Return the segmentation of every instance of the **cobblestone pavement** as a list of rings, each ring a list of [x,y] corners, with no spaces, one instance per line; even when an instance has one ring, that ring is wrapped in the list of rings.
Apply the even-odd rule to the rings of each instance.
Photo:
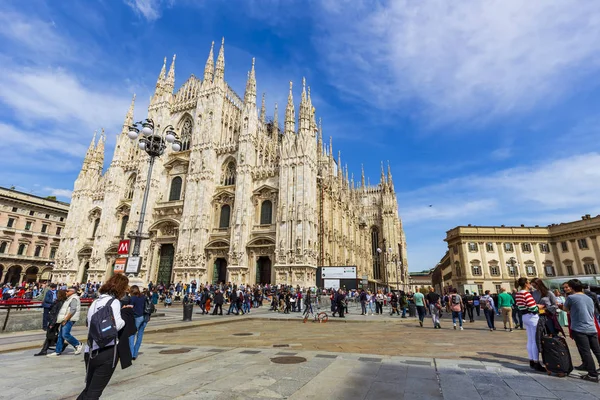
[[[118,368],[102,399],[142,398],[147,399],[186,398],[193,399],[266,399],[278,398],[299,399],[475,399],[600,399],[600,385],[581,381],[576,372],[564,379],[531,372],[525,357],[525,332],[489,331],[482,320],[465,324],[465,331],[454,330],[450,321],[442,320],[442,330],[434,330],[430,320],[421,328],[416,320],[388,316],[361,316],[353,313],[346,319],[332,319],[326,324],[310,323],[303,324],[299,313],[286,314],[270,313],[264,308],[253,311],[249,316],[210,317],[194,314],[194,322],[180,322],[181,310],[169,310],[164,321],[154,320],[155,326],[145,334],[141,355],[132,367],[125,370]],[[74,399],[83,386],[84,371],[83,356],[73,356],[71,348],[60,358],[31,357],[36,350],[25,350],[1,353],[0,398],[57,399]],[[276,357],[301,357],[307,360],[297,364],[276,364],[271,360]],[[569,338],[574,365],[581,362],[573,343]],[[16,337],[0,335],[0,345],[3,340]]]
[[[145,343],[138,359],[132,367],[122,370],[118,367],[102,398],[114,400],[143,398],[148,400],[172,398],[185,399],[346,399],[405,399],[409,400],[430,399],[504,399],[600,399],[599,386],[573,377],[559,378],[529,372],[528,368],[506,366],[500,363],[418,357],[371,355],[287,349],[261,348],[250,349],[202,346],[160,345]],[[0,398],[55,399],[74,399],[83,386],[84,373],[83,356],[74,356],[70,350],[59,358],[31,357],[34,351],[21,351],[0,355],[4,373],[0,377]],[[302,357],[299,364],[275,364],[274,359],[280,357]],[[163,354],[174,351],[184,351],[180,354]]]

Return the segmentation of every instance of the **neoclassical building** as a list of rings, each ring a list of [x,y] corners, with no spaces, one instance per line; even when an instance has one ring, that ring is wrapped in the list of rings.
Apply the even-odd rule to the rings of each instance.
[[[600,215],[595,217],[586,214],[579,220],[566,223],[553,224],[543,227],[538,226],[528,227],[523,225],[518,227],[498,226],[459,226],[447,231],[446,241],[449,249],[433,271],[433,284],[436,289],[444,292],[453,287],[462,291],[466,288],[480,292],[487,290],[497,293],[501,287],[509,289],[514,287],[515,278],[522,277],[549,279],[560,277],[594,277],[600,281],[598,264],[600,259]]]
[[[69,204],[58,201],[52,197],[41,197],[7,188],[0,187],[0,284],[7,283],[14,285],[24,282],[47,281],[51,279],[55,259],[69,209]]]
[[[74,187],[70,210],[57,256],[57,274],[66,281],[103,281],[112,274],[119,241],[137,228],[144,189],[150,184],[150,189],[144,231],[150,235],[142,244],[141,278],[151,282],[188,281],[210,282],[315,284],[317,266],[356,265],[360,275],[367,275],[372,286],[407,281],[406,244],[389,166],[377,185],[366,185],[364,171],[357,183],[342,164],[340,155],[335,161],[332,143],[324,144],[321,124],[317,122],[310,92],[303,80],[299,108],[294,105],[292,82],[281,128],[276,103],[272,117],[267,117],[264,94],[259,110],[257,103],[254,59],[249,73],[243,99],[225,81],[225,56],[222,42],[215,65],[212,45],[201,79],[193,75],[175,92],[175,56],[167,73],[165,58],[147,114],[159,129],[172,124],[182,140],[181,152],[166,151],[155,164],[151,181],[147,182],[148,155],[127,137],[128,128],[133,122],[134,100],[128,111],[109,167],[103,172],[105,136],[92,140]],[[396,264],[401,264],[398,275]]]

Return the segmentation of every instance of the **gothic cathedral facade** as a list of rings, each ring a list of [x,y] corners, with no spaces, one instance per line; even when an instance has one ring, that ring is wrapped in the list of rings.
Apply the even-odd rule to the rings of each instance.
[[[97,143],[94,136],[75,184],[70,209],[57,254],[54,278],[64,282],[104,281],[112,275],[119,241],[137,228],[144,189],[150,185],[144,228],[149,237],[142,242],[140,279],[156,283],[180,281],[289,284],[314,287],[318,266],[357,265],[359,278],[367,276],[371,286],[407,282],[406,244],[389,166],[386,175],[382,169],[380,182],[373,186],[366,184],[363,171],[360,182],[355,183],[341,163],[340,157],[334,158],[331,141],[328,146],[323,142],[321,125],[317,124],[310,94],[303,83],[297,119],[291,84],[283,125],[279,124],[276,104],[273,118],[267,118],[264,95],[258,111],[253,59],[243,99],[234,92],[224,79],[225,58],[223,42],[215,64],[212,45],[202,80],[193,75],[175,92],[175,56],[168,72],[165,59],[148,112],[158,130],[172,124],[182,140],[181,152],[168,149],[155,163],[151,179],[147,181],[148,155],[126,136],[133,121],[134,99],[126,116],[122,131],[117,137],[113,158],[108,168],[103,172],[105,137],[103,132]]]

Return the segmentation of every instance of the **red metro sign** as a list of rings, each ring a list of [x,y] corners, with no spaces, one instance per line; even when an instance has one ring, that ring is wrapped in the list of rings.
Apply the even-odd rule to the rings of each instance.
[[[118,254],[121,255],[128,255],[129,253],[130,240],[121,240],[119,243],[118,250]]]

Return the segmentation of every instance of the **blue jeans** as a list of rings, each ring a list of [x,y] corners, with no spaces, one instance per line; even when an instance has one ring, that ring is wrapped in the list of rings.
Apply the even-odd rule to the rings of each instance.
[[[488,310],[484,309],[484,314],[486,318],[488,327],[490,329],[495,329],[494,322],[495,315],[495,311],[494,309],[490,309]]]
[[[462,311],[452,311],[452,318],[453,324],[456,324],[456,319],[458,319],[461,328],[463,325],[463,318]]]
[[[133,358],[137,358],[142,341],[144,330],[147,323],[144,316],[135,317],[135,324],[137,329],[137,333],[129,337],[129,343]]]
[[[244,302],[242,306],[242,310],[249,313],[250,311],[250,303],[246,302]]]
[[[75,347],[79,346],[80,342],[76,338],[72,336],[70,332],[74,323],[73,321],[68,321],[60,327],[59,332],[58,338],[56,346],[56,353],[60,354],[63,350],[62,345],[63,347],[63,340]]]
[[[374,312],[373,302],[368,302],[368,310],[372,315]]]

